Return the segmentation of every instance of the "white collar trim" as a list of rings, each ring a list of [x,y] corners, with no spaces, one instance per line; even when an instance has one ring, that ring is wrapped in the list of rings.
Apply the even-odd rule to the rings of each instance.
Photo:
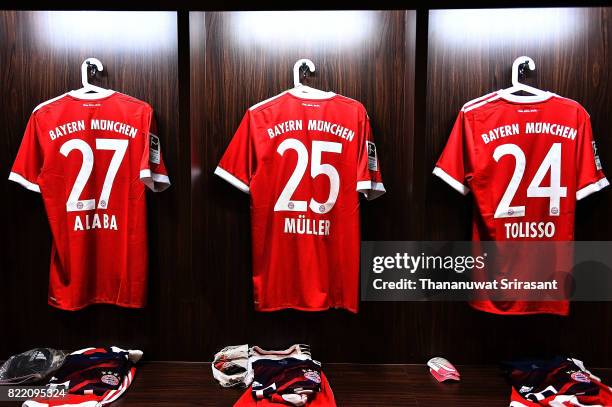
[[[546,101],[556,94],[547,91],[543,95],[523,96],[511,94],[507,94],[501,93],[500,96],[504,99],[512,102],[521,103],[530,103]]]
[[[296,97],[301,99],[320,100],[324,100],[333,98],[336,94],[333,92],[326,92],[304,86],[300,86],[289,90],[287,92]]]
[[[106,90],[95,93],[81,93],[80,91],[76,90],[70,91],[68,94],[73,97],[78,99],[91,100],[101,99],[110,96],[115,93],[115,91],[110,89],[104,89]]]

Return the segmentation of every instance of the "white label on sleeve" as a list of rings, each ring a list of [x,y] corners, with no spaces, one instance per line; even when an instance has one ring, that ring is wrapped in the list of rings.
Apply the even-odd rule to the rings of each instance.
[[[372,171],[378,171],[377,155],[375,143],[368,141],[366,141],[367,146],[368,160],[368,169]]]
[[[151,162],[155,164],[160,164],[160,147],[159,138],[155,135],[151,133],[150,134],[150,143],[149,147],[150,161]]]

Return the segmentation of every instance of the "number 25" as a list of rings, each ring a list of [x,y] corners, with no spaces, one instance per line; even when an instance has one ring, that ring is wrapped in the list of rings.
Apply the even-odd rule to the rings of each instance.
[[[342,144],[333,142],[317,141],[312,141],[312,149],[311,176],[313,179],[319,175],[324,174],[329,178],[330,184],[330,192],[326,202],[322,203],[318,202],[312,197],[307,207],[307,202],[290,200],[302,179],[307,168],[308,162],[308,152],[303,143],[296,139],[290,139],[285,140],[279,144],[277,151],[282,157],[289,148],[296,151],[298,158],[296,167],[280,195],[274,207],[274,211],[289,211],[306,212],[308,207],[314,212],[321,213],[328,213],[333,208],[338,196],[340,185],[340,178],[336,168],[329,164],[321,164],[321,157],[323,152],[336,153],[341,153],[342,149]]]

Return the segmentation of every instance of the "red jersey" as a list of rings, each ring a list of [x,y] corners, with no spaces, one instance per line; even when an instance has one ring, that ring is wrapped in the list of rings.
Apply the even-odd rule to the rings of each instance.
[[[475,202],[473,225],[473,240],[507,240],[570,241],[574,239],[575,202],[609,185],[603,172],[592,134],[589,116],[583,107],[576,102],[548,92],[543,96],[524,97],[508,96],[495,92],[466,104],[459,114],[447,144],[433,172],[464,195],[472,191]],[[544,312],[567,314],[568,304],[564,302],[519,302],[499,308],[491,302],[483,301],[472,305],[489,312],[519,314]]]
[[[214,173],[250,195],[251,206],[253,272],[255,308],[259,311],[271,311],[286,308],[314,311],[337,307],[357,312],[360,250],[359,191],[371,200],[384,193],[378,157],[366,111],[359,102],[330,92],[324,99],[304,99],[288,91],[249,108]]]
[[[280,407],[290,405],[301,405],[289,402],[281,397],[276,395],[269,399],[268,398],[258,399],[253,396],[252,388],[249,388],[232,407]],[[320,386],[321,390],[313,394],[308,400],[306,405],[312,407],[334,407],[337,405],[333,393],[328,380],[325,374],[321,371],[320,378]]]
[[[146,302],[147,274],[147,239],[145,193],[145,185],[156,192],[166,189],[170,184],[162,158],[152,108],[146,103],[117,92],[109,91],[104,93],[80,95],[70,92],[39,105],[32,114],[9,178],[28,189],[42,194],[53,238],[48,303],[53,306],[67,310],[76,310],[93,303],[108,303],[128,307],[143,307]]]
[[[512,362],[506,365],[508,378],[512,385],[510,407],[537,407],[541,406],[556,407],[593,407],[612,406],[612,389],[605,384],[596,376],[586,369],[582,361],[571,358],[558,357],[547,361],[530,361]]]

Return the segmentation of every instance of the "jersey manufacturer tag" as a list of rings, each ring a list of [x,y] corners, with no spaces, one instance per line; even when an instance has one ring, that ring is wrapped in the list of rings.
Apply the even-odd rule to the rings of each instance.
[[[159,164],[160,162],[160,149],[159,138],[155,135],[151,133],[150,134],[150,144],[149,148],[150,152],[150,162],[154,163],[155,164]]]
[[[369,141],[366,141],[367,145],[368,155],[368,169],[372,171],[378,171],[377,156],[376,147],[374,143]]]
[[[595,141],[592,141],[592,144],[595,162],[596,168],[598,170],[602,170],[602,167],[599,155],[598,154],[598,149],[596,145]]]

